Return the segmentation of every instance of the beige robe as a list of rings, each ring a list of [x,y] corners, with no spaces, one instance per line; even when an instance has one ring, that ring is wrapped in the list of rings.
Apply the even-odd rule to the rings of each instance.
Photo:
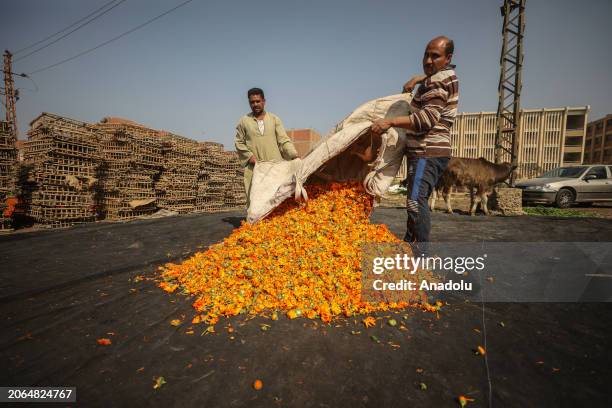
[[[281,121],[277,116],[267,111],[263,119],[265,128],[263,134],[261,134],[256,119],[252,113],[241,117],[236,127],[237,132],[235,138],[235,147],[242,165],[245,166],[244,173],[244,183],[248,207],[250,200],[250,189],[253,172],[253,165],[248,163],[250,157],[254,155],[257,161],[274,161],[291,160],[299,156],[290,138],[288,137]]]

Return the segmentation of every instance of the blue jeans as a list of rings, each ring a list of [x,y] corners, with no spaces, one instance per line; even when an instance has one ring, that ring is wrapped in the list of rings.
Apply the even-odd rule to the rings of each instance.
[[[435,187],[440,177],[448,165],[450,158],[444,157],[435,157],[431,158],[418,158],[408,159],[408,176],[406,181],[407,195],[407,230],[403,240],[411,244],[415,256],[423,255],[427,256],[427,242],[429,242],[429,238],[431,227],[430,211],[428,203],[429,198]]]

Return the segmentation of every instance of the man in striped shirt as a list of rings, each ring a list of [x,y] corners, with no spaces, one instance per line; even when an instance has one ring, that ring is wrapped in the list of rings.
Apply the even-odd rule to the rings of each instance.
[[[424,76],[416,76],[404,85],[404,92],[411,92],[417,84],[421,84],[411,100],[414,111],[411,115],[379,120],[373,123],[371,130],[374,135],[380,135],[392,127],[406,128],[407,144],[406,156],[408,161],[407,206],[408,215],[407,230],[404,240],[412,244],[420,252],[426,254],[431,226],[428,200],[441,175],[446,168],[451,156],[451,143],[450,130],[456,117],[458,98],[458,81],[451,63],[454,50],[453,40],[441,35],[428,42],[423,59]]]

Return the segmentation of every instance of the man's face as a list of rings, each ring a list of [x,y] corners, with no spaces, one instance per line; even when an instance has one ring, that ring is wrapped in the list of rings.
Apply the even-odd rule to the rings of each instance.
[[[248,97],[249,101],[249,104],[252,111],[255,115],[259,115],[260,114],[264,111],[265,103],[265,99],[260,95],[252,95]]]
[[[446,54],[445,49],[445,41],[436,41],[429,43],[425,51],[423,59],[423,67],[424,73],[428,76],[433,75],[445,67],[451,62],[452,54]]]

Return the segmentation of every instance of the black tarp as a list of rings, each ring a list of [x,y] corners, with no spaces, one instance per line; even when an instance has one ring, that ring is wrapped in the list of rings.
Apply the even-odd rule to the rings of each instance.
[[[59,231],[41,231],[0,236],[2,334],[0,340],[1,386],[77,386],[77,406],[166,406],[189,407],[242,406],[336,407],[351,406],[459,406],[455,400],[460,393],[474,398],[473,407],[487,406],[490,381],[493,405],[506,407],[583,406],[612,406],[608,385],[612,379],[611,333],[612,307],[610,303],[515,304],[485,303],[484,320],[487,331],[488,376],[484,360],[471,351],[483,342],[483,307],[480,303],[449,303],[438,315],[413,310],[376,316],[392,316],[406,326],[407,331],[389,327],[380,319],[376,328],[365,329],[358,319],[339,320],[330,325],[303,319],[274,321],[239,317],[219,320],[215,333],[201,335],[206,326],[194,325],[194,335],[186,335],[193,313],[189,299],[161,291],[153,282],[159,264],[168,260],[178,261],[228,235],[244,214],[235,213],[191,215],[117,224],[91,224]],[[475,217],[434,214],[432,239],[447,241],[484,240],[501,241],[612,241],[612,220],[523,217]],[[398,235],[403,234],[405,215],[401,209],[378,209],[372,219],[386,224]],[[162,375],[168,383],[153,390],[154,378]],[[256,378],[264,382],[263,390],[255,391],[251,385]],[[111,346],[97,345],[97,338],[111,338]],[[187,322],[177,328],[169,324],[175,317]],[[270,324],[270,329],[262,332],[260,324]]]

